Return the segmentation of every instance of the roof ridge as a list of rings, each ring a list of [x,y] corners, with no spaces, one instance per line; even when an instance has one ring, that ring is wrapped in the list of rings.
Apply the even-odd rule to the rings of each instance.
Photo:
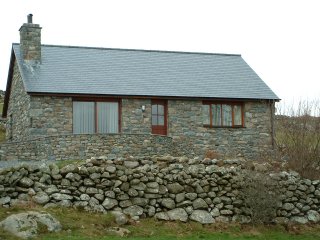
[[[146,52],[150,52],[167,53],[186,54],[192,54],[207,55],[211,55],[230,56],[241,56],[241,54],[236,54],[220,53],[200,52],[181,51],[161,50],[155,50],[141,49],[137,49],[119,48],[115,48],[95,47],[82,46],[62,45],[57,45],[45,44],[41,44],[41,46],[48,47],[52,47],[71,48],[92,49],[103,50],[108,50],[125,51],[129,51]],[[13,43],[13,45],[19,45],[19,43]]]

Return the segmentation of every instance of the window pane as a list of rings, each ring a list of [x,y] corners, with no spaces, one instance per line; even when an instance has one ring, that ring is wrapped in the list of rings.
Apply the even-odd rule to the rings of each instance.
[[[118,133],[118,103],[108,102],[97,102],[98,122],[98,133]]]
[[[89,133],[93,133],[95,132],[94,113],[94,102],[73,102],[73,132],[76,134]]]
[[[223,126],[232,126],[232,109],[231,105],[229,105],[223,104],[222,107],[223,117],[222,115],[223,121]]]
[[[234,116],[234,125],[238,126],[242,126],[242,115],[241,106],[239,105],[235,105],[233,106]]]
[[[163,126],[164,124],[164,116],[158,116],[158,125],[159,125]]]
[[[222,106],[222,110],[223,126],[227,126],[231,127],[232,125],[232,109],[231,105],[229,105],[223,104]]]
[[[157,105],[158,107],[158,115],[164,115],[164,106],[162,105]]]
[[[212,125],[215,126],[221,126],[221,105],[219,104],[212,104]]]
[[[152,105],[152,114],[157,114],[157,106],[159,105]]]
[[[203,121],[202,119],[204,125],[209,125],[210,123],[210,105],[202,105],[202,117]]]
[[[152,125],[157,125],[157,115],[152,115]]]

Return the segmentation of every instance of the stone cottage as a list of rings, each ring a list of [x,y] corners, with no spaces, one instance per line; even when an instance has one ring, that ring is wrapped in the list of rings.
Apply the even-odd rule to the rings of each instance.
[[[137,143],[135,149],[157,137],[158,142],[168,142],[171,148],[175,147],[176,153],[182,154],[186,151],[199,154],[212,150],[223,155],[234,155],[253,156],[264,150],[271,148],[273,143],[274,102],[280,100],[273,92],[247,64],[240,55],[120,49],[45,45],[41,44],[41,26],[32,23],[31,13],[27,22],[20,27],[20,44],[13,43],[3,111],[3,117],[7,118],[7,148],[15,144],[15,149],[19,146],[29,153],[27,158],[36,155],[31,151],[48,152],[44,157],[62,159],[56,156],[62,147],[87,155],[89,144],[99,152],[104,138],[121,138],[125,142],[116,150],[121,152],[128,144],[124,139],[141,138],[141,144]],[[31,146],[38,138],[40,144],[47,143],[45,150],[38,146]],[[67,141],[67,145],[60,142]]]

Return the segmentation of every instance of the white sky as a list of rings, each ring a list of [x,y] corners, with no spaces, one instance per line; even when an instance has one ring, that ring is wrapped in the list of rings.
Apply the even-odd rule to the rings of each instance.
[[[0,89],[5,90],[11,49],[11,44],[19,41],[19,27],[26,22],[28,13],[34,14],[33,21],[42,27],[42,44],[86,46],[99,47],[205,52],[216,53],[232,53],[241,54],[244,59],[284,102],[288,103],[297,102],[302,99],[314,100],[320,98],[320,32],[319,28],[320,20],[320,0],[314,0],[169,0],[118,0],[112,1],[104,0],[56,0],[52,1],[34,0],[12,0],[0,2]]]

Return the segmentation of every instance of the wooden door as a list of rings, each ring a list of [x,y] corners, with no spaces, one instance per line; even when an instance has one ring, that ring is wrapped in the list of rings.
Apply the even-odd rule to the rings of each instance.
[[[152,100],[152,114],[151,118],[152,124],[152,134],[165,135],[167,135],[167,101],[165,100]]]

